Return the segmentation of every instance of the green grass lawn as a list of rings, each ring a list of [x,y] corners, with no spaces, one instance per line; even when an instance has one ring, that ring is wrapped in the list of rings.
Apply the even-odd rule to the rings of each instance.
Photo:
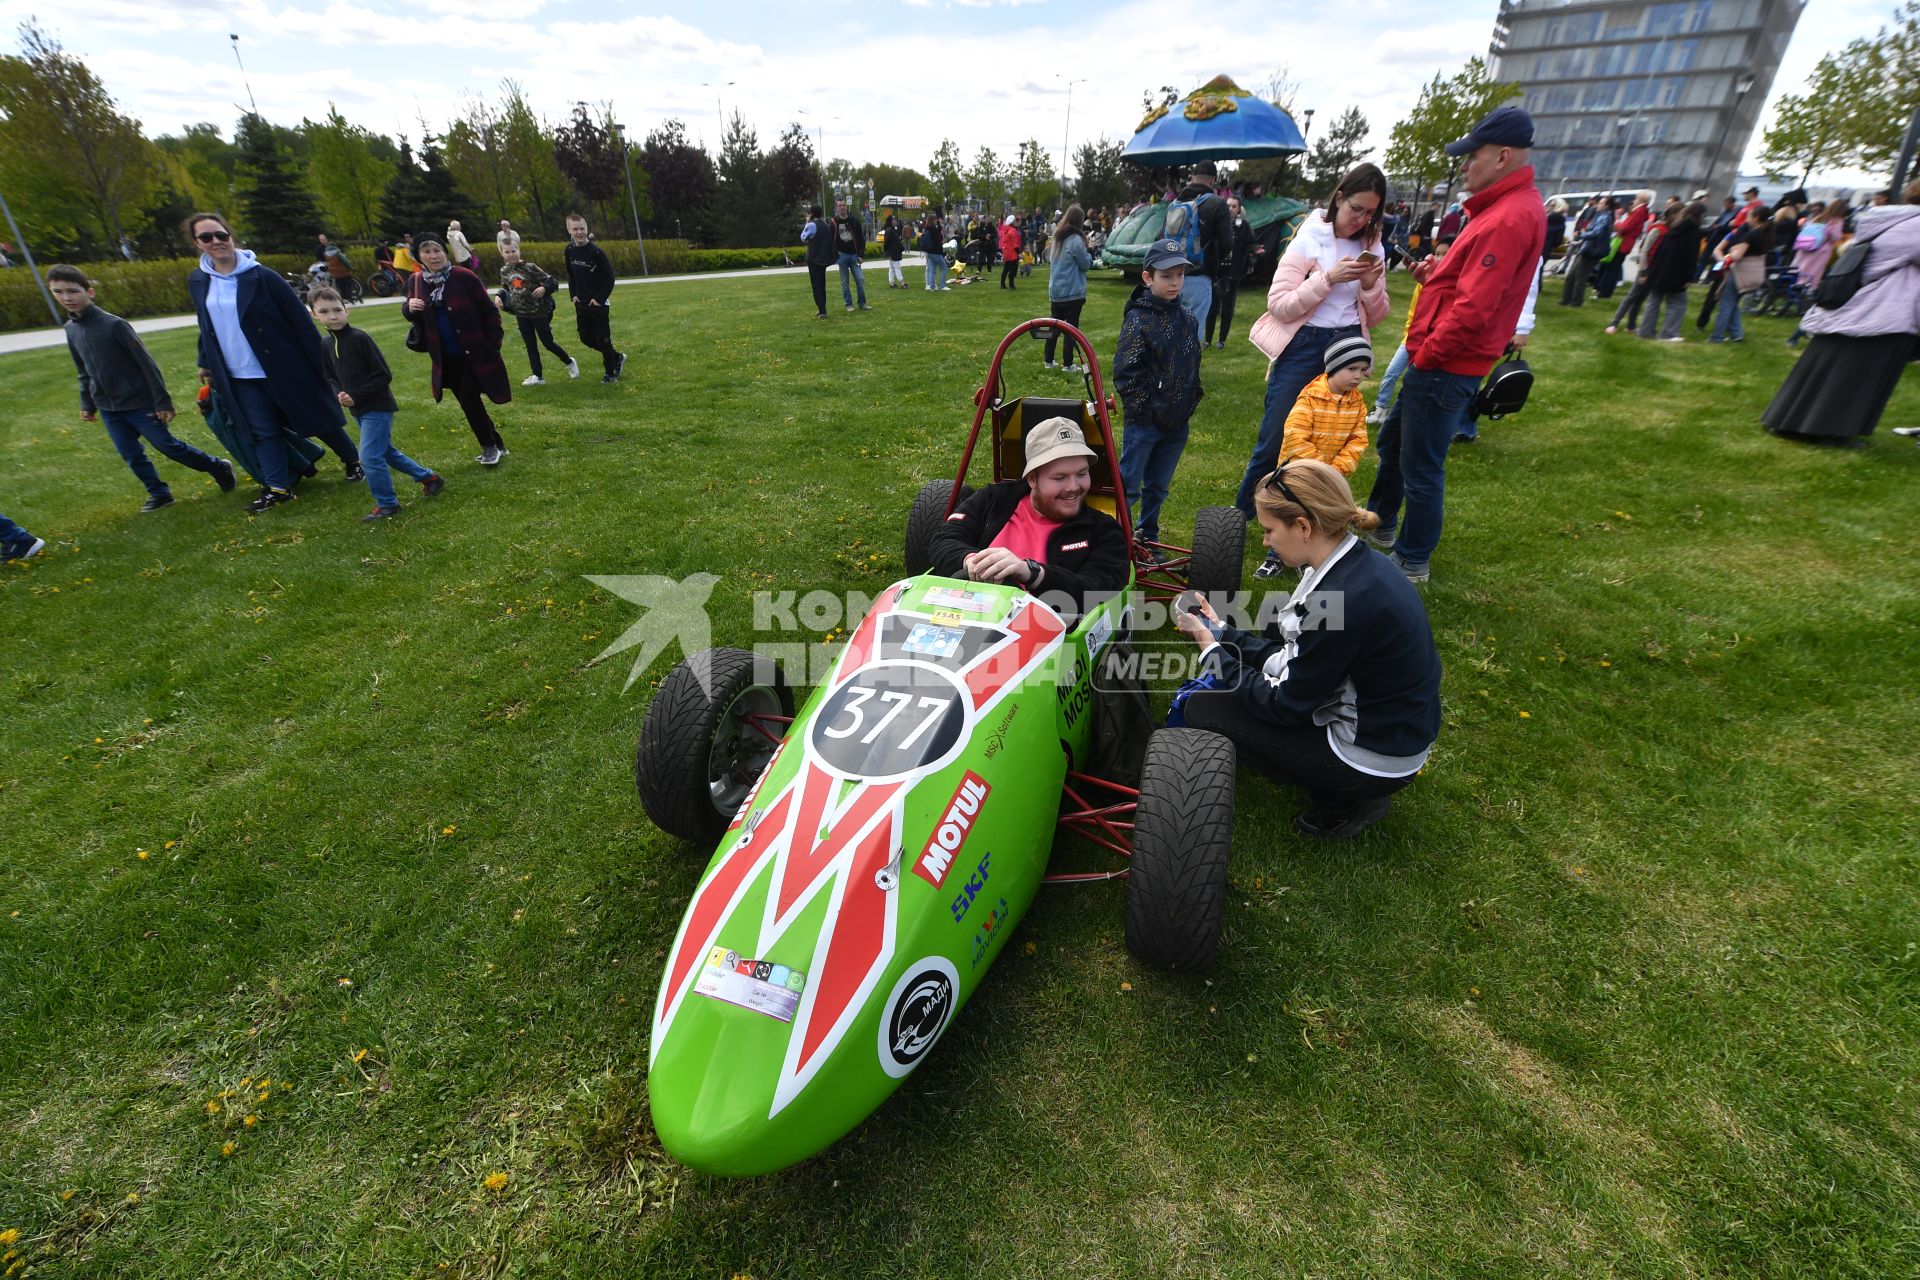
[[[255,520],[203,479],[161,462],[181,501],[154,516],[97,425],[80,423],[64,350],[1,357],[0,508],[49,540],[43,559],[0,569],[0,1017],[0,1231],[17,1230],[5,1276],[1230,1276],[1898,1276],[1920,1272],[1920,890],[1911,770],[1920,730],[1920,450],[1881,431],[1864,450],[1810,450],[1766,437],[1756,420],[1788,366],[1784,322],[1756,321],[1744,346],[1667,348],[1599,335],[1609,311],[1542,308],[1534,402],[1451,459],[1446,533],[1425,592],[1445,666],[1445,731],[1424,777],[1363,840],[1326,848],[1290,832],[1298,798],[1245,775],[1222,960],[1204,979],[1161,976],[1124,952],[1121,886],[1044,890],[1000,965],[924,1067],[844,1143],[789,1173],[739,1183],[688,1173],[660,1152],[645,1118],[646,1031],[661,962],[705,856],[654,831],[632,793],[632,746],[663,661],[625,693],[628,659],[593,660],[637,613],[582,575],[714,573],[715,642],[748,642],[756,589],[877,590],[900,575],[903,515],[918,485],[950,470],[993,342],[1045,302],[1044,284],[891,293],[872,271],[874,312],[813,322],[803,277],[621,288],[615,336],[634,356],[622,385],[553,380],[497,412],[512,457],[486,472],[452,401],[434,408],[391,309],[367,314],[399,374],[398,445],[448,476],[445,494],[382,526],[358,523],[370,500],[330,462],[296,505]],[[1233,493],[1260,412],[1262,357],[1238,337],[1206,360],[1208,394],[1174,487],[1170,530]],[[1086,316],[1097,349],[1110,353],[1125,291],[1097,277]],[[191,330],[150,342],[184,405],[195,363]],[[1013,391],[1072,387],[1022,344]],[[1920,390],[1909,380],[1884,425],[1920,421]],[[1395,276],[1396,313],[1376,349],[1390,355],[1410,285]]]

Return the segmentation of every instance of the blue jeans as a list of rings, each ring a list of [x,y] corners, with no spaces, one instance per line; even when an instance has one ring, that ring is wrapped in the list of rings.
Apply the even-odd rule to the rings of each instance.
[[[1410,364],[1410,352],[1403,342],[1397,349],[1386,368],[1376,393],[1375,409],[1382,421],[1390,410],[1401,378]]]
[[[1253,497],[1256,485],[1277,467],[1286,418],[1304,387],[1324,372],[1325,350],[1337,339],[1362,333],[1358,325],[1337,328],[1301,327],[1275,362],[1268,376],[1263,417],[1254,449],[1234,503],[1250,523],[1256,519]]]
[[[170,460],[197,471],[212,473],[217,469],[217,459],[181,441],[150,411],[101,411],[100,417],[114,447],[152,497],[170,496],[169,486],[162,480],[142,447],[142,438]]]
[[[1206,318],[1212,304],[1213,281],[1202,273],[1203,269],[1197,265],[1188,269],[1180,297],[1180,305],[1195,321],[1197,334],[1204,334]]]
[[[856,304],[849,287],[849,274],[858,289],[858,304],[863,307],[867,305],[864,284],[863,264],[860,254],[844,253],[838,255],[839,279],[845,304],[850,307]]]
[[[945,282],[947,266],[946,260],[943,254],[925,253],[924,257],[925,269],[925,287],[930,290],[943,287]]]
[[[349,467],[359,464],[357,449],[342,427],[330,425],[311,433],[298,431],[287,419],[269,391],[265,379],[230,378],[235,403],[229,408],[237,420],[236,424],[253,438],[262,477],[268,488],[290,489],[291,481],[287,450],[281,436],[282,430],[316,438],[326,445]]]
[[[391,432],[394,415],[392,411],[372,411],[355,414],[360,436],[358,454],[370,492],[377,506],[387,509],[398,505],[389,469],[397,469],[417,481],[423,481],[434,474],[432,470],[416,462],[393,447],[391,443]]]
[[[1744,339],[1743,317],[1740,308],[1740,294],[1730,277],[1723,285],[1720,293],[1714,326],[1709,341],[1724,341],[1728,339]]]
[[[4,515],[0,513],[0,559],[10,559],[20,557],[36,540],[35,536]]]
[[[1407,515],[1394,549],[1406,565],[1426,566],[1438,544],[1443,524],[1445,459],[1454,434],[1458,432],[1480,384],[1475,376],[1424,370],[1414,366],[1403,375],[1398,395],[1377,439],[1379,467],[1366,507],[1379,516],[1382,530],[1394,529],[1404,500]]]
[[[1121,476],[1130,507],[1137,498],[1139,505],[1138,518],[1134,526],[1137,537],[1149,541],[1158,540],[1158,520],[1161,509],[1168,495],[1174,472],[1189,435],[1189,427],[1163,428],[1149,424],[1128,422],[1124,428],[1120,466]]]

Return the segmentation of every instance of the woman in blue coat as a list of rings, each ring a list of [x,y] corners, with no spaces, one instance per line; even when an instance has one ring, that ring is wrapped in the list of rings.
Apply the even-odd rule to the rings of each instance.
[[[188,235],[202,253],[199,268],[189,277],[188,287],[199,321],[199,369],[243,431],[254,440],[264,488],[247,509],[257,513],[294,499],[293,480],[283,432],[320,439],[342,459],[349,481],[362,479],[356,446],[344,430],[344,415],[326,379],[323,347],[314,324],[289,285],[277,273],[258,264],[252,251],[238,248],[224,219],[215,213],[196,213],[184,224]]]

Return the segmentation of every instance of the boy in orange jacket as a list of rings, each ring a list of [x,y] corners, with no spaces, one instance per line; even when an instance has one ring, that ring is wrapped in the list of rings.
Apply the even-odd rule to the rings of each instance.
[[[1333,342],[1324,354],[1324,373],[1303,388],[1288,415],[1276,467],[1296,459],[1312,459],[1326,463],[1350,477],[1367,448],[1366,407],[1358,388],[1371,371],[1373,354],[1366,338],[1357,334]],[[1263,581],[1278,576],[1285,564],[1271,550],[1253,575]]]

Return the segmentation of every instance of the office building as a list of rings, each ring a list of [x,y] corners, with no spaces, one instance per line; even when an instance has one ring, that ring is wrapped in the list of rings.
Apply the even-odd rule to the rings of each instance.
[[[1728,194],[1806,0],[1684,0],[1674,4],[1638,0],[1503,0],[1490,49],[1495,78],[1520,84],[1537,127],[1533,161],[1542,192],[1652,188],[1663,198],[1705,188],[1715,201]]]

